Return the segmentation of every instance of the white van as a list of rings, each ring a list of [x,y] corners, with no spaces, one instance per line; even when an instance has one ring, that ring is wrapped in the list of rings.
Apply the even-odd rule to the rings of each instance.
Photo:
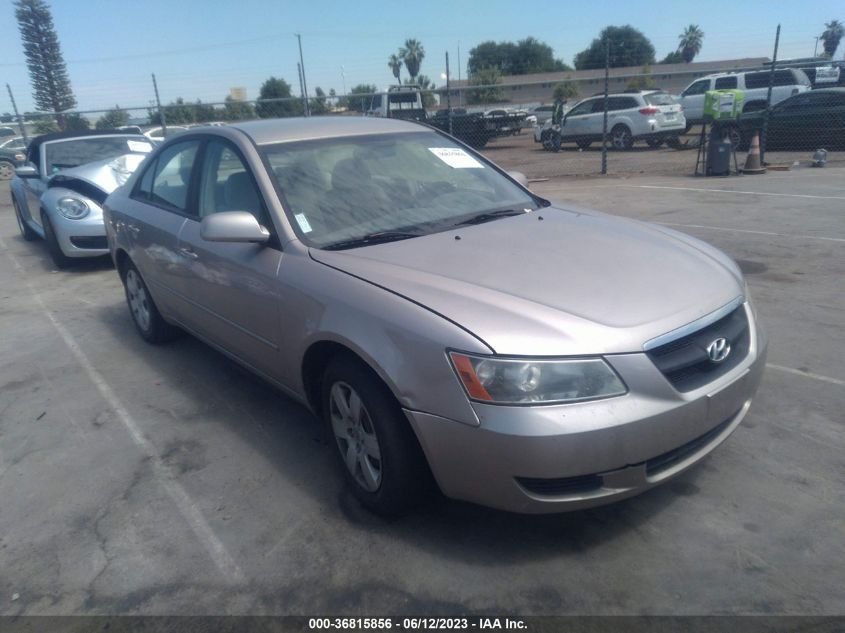
[[[421,120],[425,119],[426,115],[422,102],[419,85],[405,85],[390,87],[387,92],[374,94],[367,109],[364,114],[368,116]]]
[[[765,108],[770,76],[769,70],[714,74],[694,81],[676,98],[683,106],[688,128],[704,122],[704,93],[709,90],[730,89],[738,89],[744,91],[744,102],[743,111],[751,111]],[[811,89],[810,80],[802,70],[793,68],[775,70],[774,74],[771,101],[773,105],[791,96]]]

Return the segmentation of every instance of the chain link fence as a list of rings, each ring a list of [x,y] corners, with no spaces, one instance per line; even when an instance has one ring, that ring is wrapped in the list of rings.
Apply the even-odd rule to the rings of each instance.
[[[531,179],[609,174],[693,174],[702,158],[698,150],[708,137],[701,126],[721,114],[704,112],[709,89],[734,94],[737,117],[721,121],[719,131],[730,139],[740,169],[756,134],[765,163],[787,167],[817,163],[822,149],[826,163],[845,163],[845,62],[829,63],[801,68],[793,64],[680,70],[610,69],[606,79],[603,70],[501,78],[490,84],[464,80],[430,90],[389,89],[383,92],[257,100],[228,99],[215,103],[190,102],[180,98],[160,107],[153,101],[141,107],[104,109],[30,116],[22,125],[13,119],[1,122],[18,133],[23,127],[28,137],[58,129],[106,129],[129,127],[157,139],[201,125],[221,124],[258,119],[304,116],[375,116],[413,119],[445,131],[482,152],[506,169],[522,171]],[[560,119],[553,120],[556,100],[562,103]]]

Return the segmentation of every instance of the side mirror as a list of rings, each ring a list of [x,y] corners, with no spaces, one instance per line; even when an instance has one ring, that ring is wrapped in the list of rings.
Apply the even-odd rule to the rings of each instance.
[[[214,242],[229,242],[262,243],[267,241],[270,236],[269,231],[261,225],[251,213],[244,211],[230,211],[212,214],[202,219],[200,226],[200,234],[203,240]]]
[[[515,180],[524,187],[528,189],[528,180],[525,174],[521,172],[517,171],[509,171],[508,174],[511,178]]]
[[[38,178],[39,176],[38,170],[34,166],[28,165],[27,165],[16,168],[16,175],[20,178]]]

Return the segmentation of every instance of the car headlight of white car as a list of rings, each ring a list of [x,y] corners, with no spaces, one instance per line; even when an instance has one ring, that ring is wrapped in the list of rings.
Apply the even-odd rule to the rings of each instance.
[[[553,359],[505,358],[449,352],[450,359],[468,395],[472,400],[500,404],[552,404],[611,397],[625,394],[627,390],[621,379],[602,358]]]
[[[89,214],[90,210],[87,203],[77,198],[69,197],[62,197],[57,201],[56,206],[57,211],[64,217],[68,219],[76,220],[84,218]]]

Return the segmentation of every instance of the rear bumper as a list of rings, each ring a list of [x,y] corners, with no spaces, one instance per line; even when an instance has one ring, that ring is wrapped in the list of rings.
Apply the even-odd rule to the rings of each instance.
[[[607,357],[631,389],[625,396],[598,401],[546,407],[519,407],[473,404],[481,423],[477,428],[425,413],[406,410],[406,414],[416,432],[438,484],[447,496],[509,511],[528,513],[548,513],[575,510],[608,503],[638,494],[683,472],[707,456],[736,429],[748,411],[762,376],[766,354],[766,340],[755,325],[749,355],[734,370],[698,390],[684,394],[675,391],[644,353]]]

